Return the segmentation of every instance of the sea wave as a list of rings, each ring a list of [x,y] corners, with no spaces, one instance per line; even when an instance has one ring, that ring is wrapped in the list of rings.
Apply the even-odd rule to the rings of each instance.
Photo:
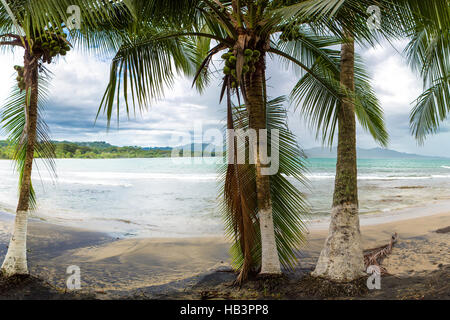
[[[42,178],[42,180],[47,181],[54,181],[58,183],[71,184],[87,185],[108,186],[127,187],[131,187],[134,185],[130,183],[111,182],[99,180],[79,180],[73,179],[57,178],[56,180],[51,178]]]
[[[199,173],[193,174],[158,173],[137,173],[115,172],[65,172],[65,174],[59,176],[56,180],[49,177],[40,177],[46,181],[56,181],[59,183],[75,184],[98,185],[132,187],[133,185],[132,180],[170,180],[193,181],[212,181],[217,180],[217,174],[203,174]]]
[[[438,175],[434,174],[436,175],[420,176],[388,176],[366,175],[359,175],[358,178],[360,180],[417,180],[438,179],[450,179],[450,173],[449,175],[441,174],[443,175]],[[309,174],[311,175],[307,175],[307,178],[311,180],[317,180],[334,179],[336,175],[318,174]]]
[[[82,177],[90,178],[113,179],[136,180],[153,179],[157,180],[161,179],[163,180],[167,179],[180,180],[213,180],[217,179],[217,175],[208,173],[204,174],[200,173],[189,174],[177,173],[140,173],[118,172],[72,172],[71,175]]]

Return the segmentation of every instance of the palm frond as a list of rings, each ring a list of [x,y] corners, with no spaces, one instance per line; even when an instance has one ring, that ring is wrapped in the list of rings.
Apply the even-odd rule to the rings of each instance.
[[[410,127],[412,133],[419,143],[423,144],[427,135],[439,132],[441,123],[447,118],[450,111],[450,77],[438,79],[435,84],[426,90],[417,100],[410,116]]]
[[[19,189],[22,184],[22,178],[24,169],[27,146],[27,141],[25,105],[26,92],[19,89],[16,84],[12,89],[10,94],[2,108],[1,119],[2,131],[7,135],[9,144],[14,148],[13,159],[15,162],[15,168],[19,175]],[[42,116],[47,101],[49,84],[48,73],[39,77],[38,97],[39,95],[38,107],[39,117],[38,115],[37,134],[35,148],[37,157],[43,159],[46,167],[52,176],[56,178],[56,165],[54,160],[55,154],[54,146],[50,139],[49,133],[49,129]],[[36,197],[32,188],[30,195],[30,207],[35,209],[36,201]]]
[[[450,7],[446,1],[436,1],[431,5],[426,5],[422,2],[415,0],[409,4],[415,13],[416,24],[413,26],[411,39],[408,45],[405,49],[405,53],[409,63],[413,69],[418,72],[423,79],[423,83],[424,91],[414,103],[410,116],[410,126],[411,132],[420,144],[424,143],[426,136],[432,134],[439,132],[440,124],[447,118],[450,107],[449,78],[450,80]]]
[[[119,122],[120,112],[120,100],[124,99],[127,115],[131,112],[129,95],[135,112],[137,107],[141,110],[146,108],[155,100],[163,96],[165,87],[171,87],[175,77],[180,70],[188,74],[192,74],[192,64],[189,58],[189,53],[186,49],[183,38],[176,37],[157,29],[148,29],[143,32],[137,32],[136,34],[122,37],[123,43],[112,62],[110,72],[110,81],[102,100],[98,114],[103,110],[107,117],[109,126],[115,105],[117,118]]]
[[[279,144],[274,147],[279,149],[279,159],[280,167],[278,173],[270,177],[273,212],[276,240],[281,263],[287,269],[293,268],[297,260],[295,252],[305,241],[306,226],[304,219],[308,216],[309,208],[304,195],[297,189],[292,180],[298,181],[302,186],[308,184],[305,174],[304,154],[299,147],[295,136],[286,125],[287,113],[283,106],[284,96],[267,102],[267,117],[268,139],[271,143],[270,130],[279,130]],[[233,171],[233,166],[226,163],[220,169],[222,185],[224,186],[222,190],[223,200],[221,208],[226,227],[227,235],[233,242],[232,253],[234,267],[238,269],[242,266],[244,257],[241,245],[235,207],[231,205],[233,201],[232,195],[236,195],[236,188],[232,192],[226,191],[225,187],[230,179],[230,166]],[[257,210],[255,198],[256,191],[254,165],[245,164],[239,166],[239,181],[245,188],[241,188],[241,192],[245,192],[244,197],[246,205],[250,207],[252,213],[252,217],[256,217]],[[261,261],[261,252],[260,231],[257,218],[253,218],[253,231],[256,235],[252,252],[253,256],[254,268],[258,268]],[[248,129],[248,118],[245,106],[234,107],[233,119],[237,129]],[[226,154],[224,159],[228,159]]]
[[[321,137],[323,143],[331,146],[333,143],[338,121],[338,112],[341,101],[343,97],[347,96],[353,99],[355,103],[355,112],[362,127],[371,134],[374,139],[383,146],[388,145],[388,134],[385,127],[384,120],[383,111],[372,87],[370,83],[371,79],[365,71],[364,65],[361,59],[356,56],[355,67],[355,92],[353,93],[340,87],[340,74],[339,67],[340,51],[329,51],[331,61],[334,61],[334,65],[330,67],[329,60],[325,61],[319,56],[314,66],[313,70],[339,91],[339,96],[333,95],[323,88],[323,84],[310,74],[306,74],[296,85],[291,93],[291,99],[301,111],[301,115],[306,119],[310,126],[310,128],[316,132],[316,137]]]
[[[370,0],[307,0],[305,1],[299,1],[289,6],[278,9],[284,18],[295,24],[302,23],[306,23],[317,30],[324,32],[330,32],[338,37],[342,37],[342,29],[352,35],[359,44],[375,44],[382,38],[388,39],[405,37],[413,24],[412,11],[405,4],[409,0],[392,1],[394,0],[379,0],[375,2]],[[373,4],[377,6],[382,14],[381,24],[379,29],[374,30],[369,26],[367,22],[370,17],[368,10]]]

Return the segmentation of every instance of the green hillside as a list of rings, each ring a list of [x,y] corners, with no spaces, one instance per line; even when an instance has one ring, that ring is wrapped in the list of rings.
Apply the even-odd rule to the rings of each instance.
[[[58,158],[72,158],[95,159],[133,158],[148,158],[171,157],[171,150],[164,150],[156,148],[150,149],[144,149],[140,147],[132,146],[120,147],[114,146],[104,142],[82,142],[78,143],[65,141],[61,142],[54,142],[55,146],[56,156]],[[0,159],[11,159],[13,154],[13,148],[9,146],[6,141],[0,141]]]

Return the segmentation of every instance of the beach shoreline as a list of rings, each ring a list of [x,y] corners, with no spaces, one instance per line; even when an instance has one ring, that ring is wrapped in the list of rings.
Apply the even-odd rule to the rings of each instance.
[[[360,213],[360,227],[382,224],[436,215],[437,214],[444,214],[450,212],[450,200],[435,200],[418,205],[382,211],[377,211],[369,213]],[[167,236],[150,236],[152,235],[123,236],[119,235],[115,232],[110,232],[103,228],[98,229],[99,223],[92,224],[90,221],[71,219],[54,218],[50,216],[33,215],[28,219],[31,221],[46,223],[55,227],[66,227],[75,230],[86,231],[96,233],[101,233],[115,239],[156,239],[154,240],[173,238],[177,239],[190,238],[224,238],[220,235],[209,233],[205,235],[195,235],[171,234]],[[328,230],[330,220],[330,216],[305,216],[304,221],[307,226],[309,231],[321,231]],[[10,212],[0,210],[0,222],[5,221],[12,221],[15,215]],[[130,221],[118,219],[114,219],[113,221],[120,220],[127,225]],[[0,229],[0,234],[5,232],[5,230]],[[164,231],[158,231],[159,235]]]
[[[229,244],[222,236],[210,237],[176,238],[132,238],[124,239],[114,238],[104,233],[63,226],[41,221],[30,219],[29,228],[29,266],[31,274],[45,279],[51,284],[61,288],[65,288],[67,276],[67,266],[76,265],[81,268],[82,289],[96,294],[101,298],[124,297],[141,291],[154,296],[170,296],[170,292],[178,292],[196,284],[206,275],[222,270],[230,270]],[[398,232],[399,240],[393,252],[384,262],[383,266],[392,274],[398,277],[410,277],[425,272],[432,272],[450,263],[450,253],[448,252],[449,234],[441,234],[434,232],[438,229],[450,226],[450,213],[443,201],[432,206],[405,210],[394,217],[390,214],[371,215],[371,217],[361,217],[361,227],[364,250],[386,244],[392,234]],[[311,270],[314,266],[327,234],[327,223],[322,221],[309,229],[308,243],[298,251],[299,261],[297,270]],[[0,213],[0,259],[3,261],[13,223],[13,215]]]

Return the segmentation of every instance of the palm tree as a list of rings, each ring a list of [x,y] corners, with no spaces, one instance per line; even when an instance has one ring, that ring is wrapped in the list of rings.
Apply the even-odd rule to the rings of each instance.
[[[308,75],[300,81],[293,92],[293,98],[298,99],[302,98],[307,101],[302,107],[303,115],[311,120],[318,130],[322,129],[324,139],[328,136],[328,144],[332,143],[335,136],[336,126],[338,140],[335,184],[329,232],[324,248],[321,253],[313,275],[339,281],[350,281],[360,277],[364,274],[364,262],[359,224],[358,209],[356,134],[356,115],[363,128],[370,132],[374,139],[383,146],[387,145],[388,135],[385,129],[383,118],[383,112],[374,93],[367,84],[371,80],[364,73],[362,64],[356,66],[357,73],[362,76],[355,78],[355,50],[353,37],[347,33],[348,39],[342,46],[341,51],[336,53],[335,72],[329,75],[348,93],[340,101],[327,96]],[[329,100],[326,111],[317,104],[312,105],[311,102],[319,99]]]
[[[1,268],[4,274],[8,276],[16,274],[28,274],[26,254],[26,243],[28,211],[36,204],[31,178],[35,151],[42,157],[50,160],[50,168],[54,169],[54,164],[51,160],[54,154],[53,146],[49,141],[45,124],[39,120],[39,94],[46,80],[46,75],[40,76],[45,70],[42,65],[43,62],[50,62],[58,54],[64,54],[70,49],[65,38],[55,30],[41,31],[42,35],[21,36],[20,34],[6,33],[1,35],[3,40],[0,45],[22,48],[24,52],[24,67],[16,66],[18,87],[14,89],[4,111],[2,121],[5,127],[10,134],[9,140],[15,144],[16,151],[13,158],[17,161],[17,168],[20,174],[19,191],[19,198],[16,212],[15,225],[6,256]],[[14,10],[14,15],[20,22],[22,28],[30,27],[30,18],[22,11]],[[9,27],[2,26],[2,31]],[[50,40],[54,42],[50,46]]]
[[[336,281],[351,281],[364,275],[364,262],[358,213],[357,162],[356,139],[356,114],[362,124],[382,146],[387,146],[388,136],[384,126],[382,110],[373,92],[367,84],[368,77],[355,78],[355,66],[355,37],[371,41],[373,37],[365,27],[365,9],[367,5],[364,1],[360,2],[348,1],[321,0],[319,1],[307,1],[294,5],[290,9],[298,13],[293,16],[314,16],[312,23],[342,38],[341,52],[335,54],[336,58],[328,75],[331,79],[339,83],[341,88],[345,93],[340,100],[331,96],[321,88],[320,84],[308,75],[301,79],[292,93],[293,98],[297,100],[304,100],[302,107],[302,113],[323,136],[323,142],[327,139],[329,144],[333,143],[336,127],[338,140],[335,184],[329,232],[315,268],[313,275]],[[318,101],[326,101],[326,103],[315,103]]]
[[[163,84],[170,84],[173,79],[173,74],[170,68],[172,64],[179,70],[192,74],[189,63],[194,62],[198,68],[194,82],[200,90],[205,86],[210,75],[209,68],[214,55],[226,51],[223,56],[226,60],[224,71],[223,91],[232,91],[244,99],[249,118],[249,128],[257,131],[255,168],[255,185],[257,213],[260,227],[261,249],[261,275],[281,275],[281,266],[278,254],[273,217],[272,199],[270,191],[270,178],[262,173],[263,167],[259,154],[267,154],[264,146],[260,143],[259,131],[267,128],[266,119],[266,96],[265,85],[266,55],[270,53],[281,54],[287,59],[292,58],[278,51],[271,42],[271,36],[280,31],[280,22],[273,13],[280,1],[238,1],[225,2],[207,1],[191,1],[190,6],[183,9],[183,5],[175,6],[172,12],[167,8],[165,1],[150,1],[144,4],[138,2],[135,7],[138,14],[137,21],[138,26],[132,27],[133,32],[124,39],[124,44],[117,54],[112,65],[111,80],[102,104],[110,119],[112,108],[118,94],[122,79],[125,99],[127,101],[128,77],[132,90],[138,93],[139,106],[163,92]],[[155,24],[155,15],[148,15],[149,12],[167,12],[166,17],[178,17],[184,23],[175,28],[171,25]],[[300,67],[306,67],[302,63],[293,59]],[[254,244],[248,245],[241,248],[253,248]],[[251,218],[247,216],[244,221],[250,222]]]
[[[355,77],[355,47],[355,40],[364,43],[372,44],[382,37],[389,38],[407,36],[410,29],[415,26],[419,18],[417,8],[425,9],[428,5],[416,0],[392,1],[376,1],[382,13],[382,27],[379,31],[367,29],[367,21],[366,9],[374,3],[364,1],[312,0],[291,6],[284,16],[293,17],[300,15],[301,19],[307,15],[315,17],[312,23],[322,30],[324,29],[343,38],[339,62],[330,76],[340,83],[343,90],[347,92],[346,96],[339,101],[328,95],[326,91],[320,89],[320,85],[308,75],[299,82],[293,93],[293,98],[303,97],[306,102],[302,109],[304,114],[323,135],[324,141],[328,136],[328,144],[332,143],[336,127],[338,128],[338,143],[335,188],[329,233],[315,269],[313,275],[337,281],[350,281],[364,275],[364,263],[360,237],[358,210],[356,136],[355,112],[362,124],[383,147],[387,144],[387,134],[384,128],[381,110],[373,93]],[[327,109],[322,109],[323,104],[313,105],[312,101],[328,100]],[[372,116],[372,123],[366,121],[361,113]],[[437,8],[441,9],[445,1],[438,1]],[[367,104],[365,108],[361,108],[362,104]]]
[[[301,69],[333,97],[340,101],[345,93],[335,81],[326,75],[330,67],[336,67],[325,48],[340,43],[333,37],[321,37],[316,29],[302,27],[302,22],[291,23],[290,19],[283,19],[279,13],[286,5],[302,1],[213,1],[209,0],[185,1],[174,1],[173,6],[167,6],[166,1],[151,0],[144,3],[138,1],[132,6],[136,21],[124,31],[122,44],[113,61],[111,68],[111,80],[102,101],[101,108],[110,120],[116,105],[118,115],[121,92],[125,99],[126,112],[130,111],[129,98],[131,90],[133,108],[145,108],[155,98],[162,96],[165,85],[171,85],[176,71],[181,71],[189,75],[193,75],[192,62],[196,68],[194,83],[200,91],[205,88],[212,74],[211,67],[214,55],[221,53],[224,60],[222,98],[226,94],[229,105],[232,94],[239,100],[243,99],[248,119],[248,128],[258,130],[268,129],[267,112],[266,68],[268,55],[277,56],[292,67]],[[281,252],[292,252],[298,242],[291,239],[293,233],[279,225],[274,218],[274,203],[270,177],[262,174],[264,166],[257,151],[255,166],[249,167],[255,177],[255,182],[248,190],[254,190],[255,198],[247,196],[236,202],[240,197],[237,193],[247,189],[246,181],[231,181],[240,167],[230,163],[228,177],[225,195],[231,217],[230,224],[235,226],[234,231],[243,262],[239,279],[246,279],[248,270],[260,265],[260,275],[280,275],[281,264],[288,265],[290,261]],[[361,114],[366,127],[382,136],[384,132],[379,117],[380,113],[377,105],[361,103]],[[256,247],[254,239],[259,237],[261,242],[261,262],[251,258]],[[277,40],[281,33],[282,38],[293,39],[294,49]],[[259,236],[252,234],[252,226],[256,219],[259,224]],[[261,136],[257,136],[257,148],[265,155],[267,146],[258,143]],[[235,123],[229,108],[229,127]],[[327,100],[316,100],[326,108]],[[252,206],[246,203],[255,203],[256,211],[251,211]],[[363,86],[370,87],[362,77]],[[372,109],[364,111],[368,104]],[[299,232],[298,227],[291,230]],[[281,217],[285,211],[280,211]]]
[[[28,212],[35,207],[36,201],[31,179],[35,154],[44,159],[51,172],[55,173],[54,148],[49,139],[48,128],[40,115],[40,110],[45,104],[45,100],[50,74],[43,64],[49,64],[60,56],[64,56],[69,51],[71,46],[63,29],[67,30],[64,23],[68,18],[67,9],[70,5],[75,4],[84,9],[85,26],[90,28],[92,21],[105,21],[103,25],[107,26],[108,17],[114,17],[110,12],[95,10],[95,2],[81,1],[45,1],[19,0],[6,2],[2,1],[0,8],[0,48],[23,49],[24,66],[14,66],[17,73],[17,84],[13,89],[3,111],[1,120],[3,127],[9,135],[9,141],[15,147],[14,158],[19,175],[19,196],[13,232],[5,259],[1,267],[2,273],[7,276],[19,274],[28,274],[26,247]]]

